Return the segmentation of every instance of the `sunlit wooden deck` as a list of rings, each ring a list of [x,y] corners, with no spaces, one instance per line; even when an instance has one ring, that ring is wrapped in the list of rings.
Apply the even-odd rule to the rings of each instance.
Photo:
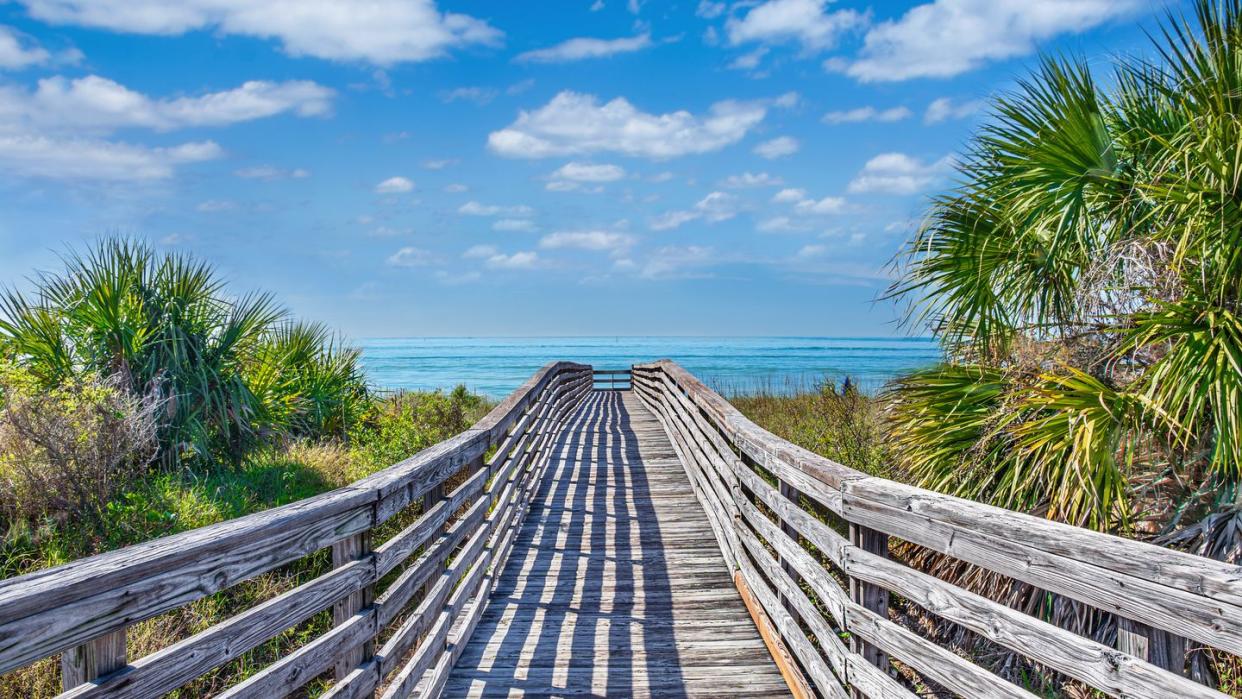
[[[554,450],[531,509],[479,623],[447,682],[445,696],[505,696],[520,695],[591,696],[732,697],[789,696],[789,691],[738,594],[708,522],[663,428],[632,392],[595,391],[586,397],[551,446]]]

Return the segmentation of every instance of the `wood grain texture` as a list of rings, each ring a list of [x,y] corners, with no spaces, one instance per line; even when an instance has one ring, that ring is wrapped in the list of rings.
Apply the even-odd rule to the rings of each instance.
[[[471,638],[444,684],[445,696],[507,696],[514,691],[537,695],[734,696],[789,696],[788,689],[732,583],[707,518],[662,427],[632,392],[592,391],[548,447],[548,462],[530,511],[517,534],[513,551],[498,579]]]

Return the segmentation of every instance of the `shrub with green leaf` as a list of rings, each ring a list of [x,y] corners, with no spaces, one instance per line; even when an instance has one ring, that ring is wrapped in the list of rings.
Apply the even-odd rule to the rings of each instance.
[[[268,294],[233,294],[210,265],[185,255],[157,252],[142,243],[107,239],[84,254],[68,254],[63,273],[38,276],[30,292],[7,291],[0,299],[0,346],[45,387],[55,387],[85,375],[100,375],[132,395],[150,396],[162,405],[158,429],[161,461],[170,465],[189,455],[214,460],[237,461],[247,450],[289,436],[344,436],[367,407],[368,398],[356,350],[345,347],[321,326],[293,322]]]

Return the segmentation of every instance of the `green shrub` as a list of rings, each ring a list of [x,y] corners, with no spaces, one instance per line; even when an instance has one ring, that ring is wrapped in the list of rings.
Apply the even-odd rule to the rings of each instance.
[[[367,394],[355,350],[342,347],[321,326],[290,323],[285,312],[267,294],[232,294],[208,264],[183,255],[156,253],[144,244],[108,239],[84,255],[69,254],[63,274],[40,276],[29,296],[12,290],[0,297],[0,347],[49,389],[87,375],[111,376],[117,388],[138,395],[152,395],[164,405],[157,433],[163,463],[178,463],[186,453],[238,462],[248,449],[296,436],[343,436],[365,408]]]

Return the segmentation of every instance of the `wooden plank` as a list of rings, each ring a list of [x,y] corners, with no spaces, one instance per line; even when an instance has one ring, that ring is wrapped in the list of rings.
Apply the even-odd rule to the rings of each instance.
[[[531,481],[533,499],[525,519],[515,525],[508,543],[497,543],[497,550],[512,549],[506,564],[495,567],[485,583],[492,588],[485,607],[471,606],[452,633],[462,633],[479,619],[467,643],[453,645],[449,653],[461,655],[449,673],[436,673],[426,662],[424,690],[443,682],[454,696],[465,685],[478,688],[461,694],[506,692],[513,687],[530,687],[529,677],[544,677],[544,671],[568,673],[567,685],[556,679],[559,687],[585,689],[595,685],[594,694],[660,693],[677,684],[689,696],[746,686],[737,674],[737,684],[726,683],[731,668],[745,662],[758,694],[774,695],[789,691],[736,590],[690,478],[664,428],[633,392],[592,391],[549,437]],[[699,640],[705,629],[718,629],[727,645]],[[719,668],[715,678],[693,674],[708,661]]]
[[[361,560],[337,569],[168,647],[137,660],[120,671],[95,682],[81,685],[63,695],[59,699],[94,699],[98,697],[113,699],[131,699],[160,696],[172,691],[193,679],[236,658],[287,629],[332,606],[333,602],[373,581],[375,577],[374,564],[367,560]]]
[[[67,691],[121,668],[126,664],[126,630],[122,628],[64,652],[61,657],[62,683],[63,689]]]
[[[365,558],[371,558],[372,547],[371,538],[371,531],[367,530],[332,544],[332,561],[334,568],[341,568]],[[374,584],[366,584],[359,589],[344,596],[333,604],[333,626],[339,627],[347,623],[364,608],[372,604],[374,597]],[[370,658],[374,653],[374,639],[369,639],[363,644],[347,650],[336,659],[335,668],[335,676],[338,681],[347,676],[354,668]]]
[[[802,673],[767,614],[751,592],[741,572],[734,573],[734,582],[770,654],[775,661],[791,692],[795,699],[813,699],[815,696]]]
[[[889,591],[881,586],[875,585],[855,576],[849,576],[850,599],[854,604],[873,613],[882,619],[887,620],[889,603]],[[851,522],[849,526],[851,545],[880,558],[888,558],[888,536],[882,533]],[[878,646],[866,642],[862,634],[851,634],[851,644],[854,651],[883,672],[889,672],[889,660]],[[852,629],[847,622],[846,627]]]

